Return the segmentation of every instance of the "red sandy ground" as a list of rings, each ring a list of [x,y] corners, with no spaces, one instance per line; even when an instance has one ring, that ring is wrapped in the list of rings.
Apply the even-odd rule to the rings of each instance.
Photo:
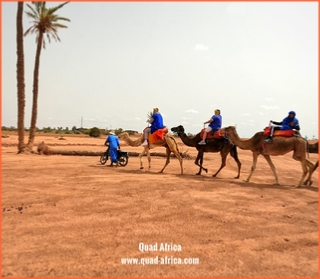
[[[196,177],[198,169],[193,160],[184,160],[184,175],[180,175],[179,161],[173,158],[162,175],[157,172],[164,166],[165,158],[153,156],[151,173],[139,169],[138,157],[130,157],[128,166],[115,168],[100,164],[99,157],[16,155],[16,134],[2,139],[2,277],[318,277],[318,170],[314,174],[312,187],[295,188],[302,174],[300,162],[291,159],[292,153],[273,158],[281,185],[273,186],[273,175],[264,158],[259,157],[257,168],[249,184],[242,181],[248,176],[252,160],[251,152],[238,149],[242,164],[241,179],[233,179],[237,172],[234,160],[228,155],[227,165],[216,178],[211,177],[220,165],[220,155],[216,153],[205,153],[204,166],[209,167],[209,172]],[[54,149],[105,151],[104,139],[64,136],[65,140],[59,140],[57,135],[41,135],[36,137],[36,143],[43,140]],[[122,258],[156,258],[160,261],[166,257],[172,260],[190,258],[199,264],[156,264],[152,265],[122,264]],[[180,245],[182,251],[159,251],[161,243]],[[139,243],[158,246],[158,251],[139,252]],[[178,138],[180,150],[194,156],[197,150],[184,146]],[[122,143],[122,150],[140,152],[142,148],[132,148]],[[318,158],[318,154],[310,154],[309,158],[314,164]],[[156,148],[155,152],[165,152],[164,148]],[[148,161],[143,157],[145,168]]]

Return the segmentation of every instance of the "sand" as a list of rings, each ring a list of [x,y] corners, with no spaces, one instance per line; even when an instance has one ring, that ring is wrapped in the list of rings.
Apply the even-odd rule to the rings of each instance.
[[[302,174],[301,163],[292,159],[292,153],[272,158],[279,176],[280,186],[273,186],[274,177],[264,158],[259,156],[257,169],[249,183],[243,181],[248,175],[251,167],[252,155],[250,151],[238,150],[242,167],[240,179],[234,179],[237,173],[236,162],[229,155],[226,166],[214,179],[212,175],[219,167],[221,162],[219,153],[205,153],[204,166],[209,169],[208,173],[203,172],[201,176],[197,175],[198,169],[193,160],[183,160],[184,175],[180,175],[179,161],[173,157],[163,174],[158,173],[165,163],[165,157],[153,156],[151,160],[151,172],[146,172],[147,158],[143,157],[145,169],[140,170],[138,157],[131,156],[127,166],[118,168],[100,164],[99,156],[17,155],[17,136],[11,133],[8,138],[2,138],[2,277],[9,277],[209,277],[318,277],[318,170],[314,173],[312,186],[295,188]],[[52,149],[98,151],[105,151],[104,138],[97,139],[84,136],[63,135],[64,141],[56,135],[37,134],[35,143],[45,141]],[[195,157],[197,153],[195,149],[187,147],[177,138],[181,151]],[[130,147],[121,142],[122,149],[129,152],[141,152],[143,147]],[[318,158],[318,154],[310,154],[309,158],[314,164]],[[164,153],[166,149],[159,147],[153,151]],[[136,260],[137,264],[129,263]]]

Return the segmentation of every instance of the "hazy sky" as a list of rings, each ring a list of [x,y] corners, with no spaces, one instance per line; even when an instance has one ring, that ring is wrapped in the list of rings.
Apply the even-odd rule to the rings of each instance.
[[[268,125],[270,120],[281,121],[290,110],[295,110],[301,126],[301,134],[318,137],[318,2],[287,3],[264,2],[148,2],[119,3],[109,2],[70,2],[56,13],[60,16],[69,18],[72,22],[64,22],[69,28],[58,31],[61,42],[47,42],[46,49],[42,51],[40,65],[38,127],[80,127],[82,118],[84,127],[119,128],[142,131],[146,125],[147,113],[157,106],[164,117],[164,122],[169,128],[182,124],[187,132],[198,133],[217,107],[222,111],[223,126],[236,125],[240,136],[248,138]],[[2,3],[2,126],[17,126],[16,51],[16,19],[17,3]],[[24,38],[26,95],[27,96],[25,126],[30,127],[33,73],[36,46],[34,34]],[[24,13],[24,31],[31,26],[31,21]],[[60,2],[47,2],[48,7],[57,6]]]

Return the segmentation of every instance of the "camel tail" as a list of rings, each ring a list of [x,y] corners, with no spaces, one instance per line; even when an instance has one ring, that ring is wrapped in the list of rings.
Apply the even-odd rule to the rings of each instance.
[[[182,154],[181,154],[177,143],[173,135],[169,134],[166,135],[166,136],[171,138],[174,143],[175,147],[175,148],[180,155],[182,156]]]

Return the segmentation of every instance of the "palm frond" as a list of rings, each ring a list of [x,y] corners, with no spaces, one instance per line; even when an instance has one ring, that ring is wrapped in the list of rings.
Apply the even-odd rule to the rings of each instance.
[[[147,114],[147,119],[150,120],[152,118],[153,112],[151,111],[150,110]]]
[[[36,33],[36,41],[37,43],[39,38],[42,38],[42,45],[45,49],[45,37],[46,37],[50,44],[52,38],[57,41],[61,41],[58,35],[58,28],[68,28],[68,26],[57,22],[61,20],[70,22],[70,20],[64,17],[61,17],[54,13],[69,2],[64,3],[52,8],[46,8],[46,2],[32,2],[33,6],[28,4],[27,5],[30,10],[26,12],[27,16],[33,19],[32,24],[33,24],[24,34],[24,35]],[[42,34],[46,33],[46,36],[39,36],[42,32]]]
[[[71,20],[67,18],[61,17],[57,17],[56,20],[62,20],[66,21],[71,22]]]
[[[54,23],[53,22],[52,27],[57,28],[55,27],[60,28],[68,28],[68,26],[58,23]]]
[[[36,16],[38,14],[36,10],[34,10],[32,6],[28,4],[26,4],[28,8],[32,11],[32,13],[27,11],[26,12],[27,15],[31,17]]]
[[[63,7],[65,5],[69,3],[70,2],[66,2],[64,3],[52,8],[49,8],[48,11],[49,14],[53,14],[55,12],[59,9]]]

